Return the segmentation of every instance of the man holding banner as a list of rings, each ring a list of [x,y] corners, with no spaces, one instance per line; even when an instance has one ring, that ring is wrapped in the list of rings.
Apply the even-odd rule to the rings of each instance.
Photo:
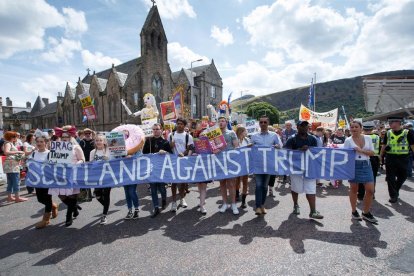
[[[278,149],[282,147],[282,143],[278,136],[275,132],[270,132],[268,129],[270,121],[269,117],[265,116],[262,116],[259,121],[261,131],[257,133],[252,136],[252,142],[254,145],[267,146],[273,146]],[[269,174],[255,174],[256,190],[255,188],[256,211],[256,215],[263,215],[267,213],[264,207],[265,202],[267,193],[269,180],[270,176]]]
[[[323,217],[316,209],[316,180],[304,177],[304,172],[301,174],[290,174],[291,182],[291,190],[292,198],[294,203],[293,214],[298,216],[300,213],[300,209],[298,203],[298,194],[305,193],[310,207],[310,212],[309,217],[315,219],[323,219]],[[306,151],[311,147],[317,147],[317,142],[316,138],[308,133],[309,123],[306,121],[299,120],[297,123],[298,134],[288,139],[286,143],[285,147],[289,149]]]

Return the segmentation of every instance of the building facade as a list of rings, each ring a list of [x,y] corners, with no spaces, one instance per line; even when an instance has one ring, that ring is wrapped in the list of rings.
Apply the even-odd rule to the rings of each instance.
[[[170,100],[175,87],[182,85],[186,86],[184,98],[185,105],[190,106],[192,93],[193,97],[193,118],[200,118],[204,115],[208,115],[206,106],[210,104],[217,105],[222,98],[223,82],[213,61],[208,65],[195,67],[190,70],[182,68],[179,72],[172,72],[168,62],[168,41],[156,4],[150,10],[140,33],[141,47],[141,56],[127,62],[99,72],[88,73],[83,79],[79,78],[74,88],[67,83],[64,91],[55,103],[39,104],[40,110],[35,104],[33,108],[33,126],[45,128],[70,124],[79,128],[90,127],[97,130],[108,131],[121,124],[129,123],[140,124],[140,118],[129,117],[120,101],[125,98],[128,108],[134,112],[143,108],[143,95],[150,92],[155,96],[157,103]],[[96,120],[84,121],[79,95],[89,93],[93,101],[97,116]],[[39,101],[43,100],[38,96]]]

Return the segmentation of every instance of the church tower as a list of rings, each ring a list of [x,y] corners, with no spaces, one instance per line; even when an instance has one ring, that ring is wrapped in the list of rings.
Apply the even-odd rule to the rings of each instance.
[[[167,101],[173,87],[171,76],[171,70],[168,63],[167,48],[168,41],[166,36],[158,10],[156,5],[154,3],[150,10],[140,34],[141,40],[141,56],[142,64],[141,79],[143,94],[150,92],[155,96],[158,104],[163,101]]]

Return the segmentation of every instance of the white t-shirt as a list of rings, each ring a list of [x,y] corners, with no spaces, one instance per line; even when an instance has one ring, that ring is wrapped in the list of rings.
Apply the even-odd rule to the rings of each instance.
[[[174,154],[178,155],[179,154],[184,153],[186,149],[186,137],[187,133],[185,132],[180,133],[176,132],[175,132],[171,140],[171,137],[172,133],[169,134],[168,141],[172,141],[175,142],[175,145],[173,149]],[[188,136],[188,140],[187,147],[194,144],[193,142],[193,138],[189,133]]]
[[[95,149],[90,152],[90,161],[98,161],[109,160],[109,151],[107,150],[103,150]]]
[[[239,147],[244,147],[250,144],[251,143],[249,139],[250,138],[245,137],[241,142],[239,139]]]
[[[38,152],[37,150],[33,152],[30,156],[33,160],[41,162],[43,162],[47,161],[48,157],[48,155],[50,151],[46,149],[44,152]]]
[[[371,137],[367,135],[364,135],[364,147],[361,149],[366,150],[374,151],[374,148]],[[353,148],[357,147],[357,146],[351,136],[351,137],[346,138],[343,148]],[[369,160],[369,156],[368,156],[364,154],[356,152],[356,160]]]
[[[27,142],[24,142],[23,144],[23,148],[27,151],[28,151],[32,152],[35,148],[35,147]]]

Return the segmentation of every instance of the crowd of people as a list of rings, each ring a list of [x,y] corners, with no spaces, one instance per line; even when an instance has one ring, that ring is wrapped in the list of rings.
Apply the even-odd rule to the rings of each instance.
[[[319,127],[313,130],[307,121],[297,121],[295,129],[291,122],[286,122],[284,128],[271,126],[269,118],[263,115],[259,120],[259,131],[249,136],[246,128],[240,125],[230,130],[227,117],[219,117],[217,123],[226,142],[226,150],[255,145],[305,151],[312,147],[350,148],[356,150],[355,178],[350,180],[349,198],[351,207],[351,218],[376,223],[377,219],[371,214],[371,206],[375,196],[375,184],[380,168],[386,172],[390,204],[398,201],[399,191],[407,177],[412,177],[412,164],[414,145],[414,134],[411,124],[403,125],[403,118],[393,117],[388,119],[389,129],[382,125],[377,126],[371,122],[362,123],[358,121],[351,121],[348,131],[339,127],[335,132]],[[19,133],[8,131],[4,133],[1,149],[4,156],[3,169],[7,176],[7,202],[23,202],[29,199],[20,195],[20,180],[24,175],[24,160],[31,159],[41,162],[48,162],[49,142],[58,140],[73,143],[73,164],[88,162],[101,162],[110,159],[106,136],[88,128],[78,131],[72,125],[43,132],[32,131],[23,138]],[[165,132],[161,124],[157,123],[152,126],[152,136],[146,139],[134,156],[145,154],[174,154],[180,157],[195,155],[194,139],[203,134],[204,128],[192,129],[185,119],[178,118],[174,132]],[[39,230],[50,224],[50,219],[58,217],[58,203],[53,201],[56,196],[67,206],[65,225],[69,227],[82,209],[79,203],[80,189],[36,188],[27,187],[29,193],[36,193],[37,201],[45,206],[43,219],[35,225]],[[170,212],[177,212],[178,208],[188,208],[186,200],[189,184],[147,183],[152,197],[153,211],[151,217],[156,218],[167,206],[167,189],[171,188]],[[293,211],[293,215],[299,215],[301,210],[298,201],[299,194],[305,194],[309,207],[309,218],[314,219],[323,219],[323,215],[316,209],[316,190],[322,180],[305,178],[302,174],[301,175],[279,176],[286,183],[290,183]],[[224,213],[230,210],[235,215],[239,215],[239,208],[247,209],[246,200],[249,193],[248,175],[219,181],[222,200],[219,212]],[[266,198],[273,195],[276,176],[269,174],[256,174],[252,176],[255,181],[255,215],[262,216],[268,213],[265,207]],[[103,207],[100,223],[107,224],[110,205],[111,188],[97,188],[92,192],[89,188],[82,191],[85,198],[90,201],[95,198]],[[126,220],[137,219],[139,211],[139,201],[137,191],[137,184],[123,186],[127,208]],[[206,202],[208,182],[195,183],[199,191],[199,210],[201,214],[207,214]],[[343,180],[327,180],[336,189]],[[363,202],[361,216],[357,210],[357,200]],[[161,205],[158,196],[158,191],[161,195]],[[214,154],[221,152],[217,149]]]

